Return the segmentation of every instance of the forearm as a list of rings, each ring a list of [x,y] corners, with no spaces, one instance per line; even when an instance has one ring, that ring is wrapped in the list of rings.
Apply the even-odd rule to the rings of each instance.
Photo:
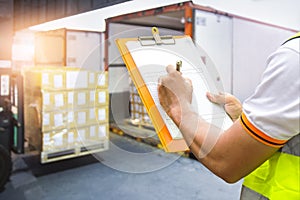
[[[201,163],[202,163],[215,174],[226,181],[231,183],[237,181],[248,174],[260,165],[276,152],[276,148],[264,144],[254,138],[243,128],[238,119],[242,109],[241,103],[236,98],[231,95],[208,95],[209,100],[218,104],[224,104],[225,109],[235,122],[230,128],[224,131],[206,122],[192,110],[191,105],[193,88],[191,82],[183,78],[179,72],[172,66],[167,67],[168,76],[160,78],[158,86],[158,94],[161,105],[179,128],[183,136],[191,150]]]
[[[203,145],[206,143],[204,142],[212,141],[212,139],[216,140],[219,136],[215,134],[210,135],[208,132],[212,127],[211,125],[198,116],[198,114],[190,110],[185,109],[184,113],[182,113],[181,117],[174,117],[173,119],[175,123],[179,128],[186,142],[190,148],[197,158],[203,157],[204,153],[206,156],[206,152],[210,149],[206,149],[208,145]]]
[[[191,151],[202,164],[215,174],[226,181],[232,183],[237,181],[248,174],[261,164],[274,153],[276,149],[268,147],[254,140],[246,133],[245,133],[238,120],[232,127],[225,131],[222,130],[206,122],[196,113],[190,110],[185,110],[180,118],[174,116],[174,121],[178,126]],[[248,150],[252,148],[252,152]]]
[[[186,103],[187,104],[183,104],[182,103],[180,107],[175,107],[170,109],[170,113],[168,113],[175,123],[179,128],[186,142],[190,148],[191,150],[197,158],[203,157],[204,154],[209,150],[204,148],[206,147],[207,149],[207,144],[205,147],[203,142],[208,141],[212,141],[212,140],[216,141],[217,138],[220,133],[219,131],[219,134],[208,134],[209,130],[213,128],[210,124],[203,120],[197,113],[193,111],[190,104]]]
[[[181,132],[191,151],[199,161],[203,164],[215,174],[219,175],[218,168],[222,162],[222,157],[224,157],[218,149],[217,143],[223,131],[223,130],[212,125],[208,123],[200,117],[199,118],[198,114],[192,111],[187,111],[181,115],[180,120],[176,119],[174,120]]]

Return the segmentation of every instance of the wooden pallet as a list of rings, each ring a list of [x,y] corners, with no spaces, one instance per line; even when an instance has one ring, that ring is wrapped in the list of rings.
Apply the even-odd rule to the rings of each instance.
[[[152,124],[143,122],[143,121],[128,119],[124,119],[124,123],[130,125],[140,128],[147,129],[155,131],[154,126]]]
[[[104,140],[96,144],[88,146],[79,146],[74,148],[66,149],[61,151],[45,152],[41,152],[41,163],[47,163],[62,160],[77,157],[86,155],[103,151],[108,150],[108,140]]]
[[[160,149],[164,149],[153,127],[151,128],[146,128],[143,126],[135,124],[130,123],[130,119],[128,120],[124,120],[124,122],[125,123],[116,125],[117,124],[110,124],[110,128],[111,132],[112,132],[119,135],[131,138],[139,142],[145,143]],[[177,154],[178,154],[185,157],[190,157],[190,151],[185,151],[183,152],[177,152]]]
[[[123,136],[129,137],[136,140],[137,141],[141,142],[160,148],[162,147],[159,139],[154,129],[155,128],[145,128],[141,126],[134,125],[129,123],[125,123],[121,124],[117,124],[119,125],[114,124],[110,124],[110,129],[112,132],[117,134]]]

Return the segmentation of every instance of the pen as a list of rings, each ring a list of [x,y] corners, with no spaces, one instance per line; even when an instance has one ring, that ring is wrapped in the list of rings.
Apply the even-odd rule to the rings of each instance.
[[[179,73],[182,66],[182,61],[180,60],[179,59],[176,63],[176,69]]]

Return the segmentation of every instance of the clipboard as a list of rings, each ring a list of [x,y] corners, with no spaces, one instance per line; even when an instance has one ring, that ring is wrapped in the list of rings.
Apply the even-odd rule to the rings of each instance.
[[[160,36],[157,27],[152,27],[152,36],[146,36],[135,38],[120,38],[115,41],[134,84],[146,109],[160,140],[163,147],[166,152],[174,152],[185,151],[189,149],[180,131],[173,121],[169,117],[165,112],[159,103],[157,91],[158,78],[167,74],[165,70],[166,66],[170,64],[175,65],[178,60],[182,60],[182,75],[191,79],[193,84],[193,95],[192,106],[201,117],[210,123],[221,128],[226,129],[232,125],[232,121],[221,106],[211,103],[206,97],[206,92],[209,91],[214,93],[218,92],[216,85],[210,76],[200,56],[200,51],[189,36]]]

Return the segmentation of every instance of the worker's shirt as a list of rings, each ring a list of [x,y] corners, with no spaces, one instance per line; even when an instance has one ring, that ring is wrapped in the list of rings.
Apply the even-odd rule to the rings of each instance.
[[[261,82],[256,89],[253,95],[246,99],[243,105],[243,113],[241,119],[243,125],[247,132],[256,139],[265,144],[275,147],[280,147],[288,140],[299,133],[299,117],[300,105],[299,107],[300,97],[300,38],[289,41],[281,47],[268,58],[267,63],[267,68],[263,74]]]

